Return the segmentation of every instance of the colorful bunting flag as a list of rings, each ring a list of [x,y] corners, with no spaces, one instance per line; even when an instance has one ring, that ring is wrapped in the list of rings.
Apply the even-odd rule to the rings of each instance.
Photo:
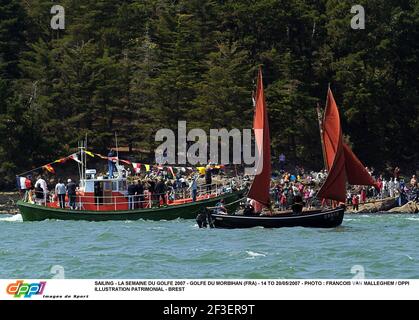
[[[94,157],[94,154],[91,152],[86,150],[85,153],[91,157]]]
[[[134,171],[137,175],[138,174],[141,172],[141,163],[134,163],[133,161],[132,165],[134,169]]]
[[[77,153],[75,153],[71,155],[67,158],[69,158],[81,164],[82,163],[78,158],[78,157]]]
[[[148,164],[143,165],[145,166],[146,170],[146,172],[149,172],[150,170],[150,165]]]
[[[54,163],[62,163],[66,162],[68,158],[66,157],[64,158],[62,158],[54,161]]]
[[[54,169],[51,165],[52,164],[49,164],[45,165],[41,168],[43,168],[49,172],[55,174],[55,170]]]

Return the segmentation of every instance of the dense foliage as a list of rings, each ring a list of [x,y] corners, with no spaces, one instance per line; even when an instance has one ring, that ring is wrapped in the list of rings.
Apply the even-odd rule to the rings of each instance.
[[[273,156],[283,151],[290,161],[313,168],[321,168],[322,160],[316,111],[316,103],[324,104],[328,83],[330,83],[341,111],[345,137],[364,163],[383,169],[387,166],[400,165],[406,169],[417,166],[419,158],[419,0],[361,0],[366,12],[366,30],[354,30],[350,27],[352,0],[63,0],[54,2],[65,7],[65,30],[52,30],[50,26],[52,1],[48,0],[0,0],[0,186],[13,184],[14,175],[23,169],[45,163],[67,153],[86,133],[93,149],[100,151],[113,144],[113,135],[117,132],[122,144],[153,149],[155,131],[162,127],[175,128],[178,120],[187,120],[190,128],[248,128],[251,124],[252,112],[251,95],[258,65],[263,65],[270,120]]]

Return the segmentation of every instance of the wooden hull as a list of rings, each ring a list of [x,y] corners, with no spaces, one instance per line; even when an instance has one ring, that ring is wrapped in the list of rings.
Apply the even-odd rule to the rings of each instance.
[[[220,199],[224,199],[225,203],[231,203],[241,198],[243,194],[243,190],[225,194],[220,196],[200,201],[176,205],[172,205],[158,208],[129,210],[127,211],[95,211],[75,210],[52,208],[20,201],[17,202],[17,205],[24,221],[40,221],[48,219],[67,220],[107,221],[108,220],[137,220],[141,219],[152,220],[171,220],[179,218],[188,219],[195,219],[196,215],[209,206],[214,206]],[[239,202],[238,204],[230,206],[232,212],[237,209]]]
[[[286,214],[274,216],[253,216],[233,215],[229,214],[225,215],[221,214],[212,214],[213,224],[215,228],[226,228],[230,229],[235,228],[243,228],[262,227],[269,228],[292,227],[332,228],[341,225],[344,215],[345,207],[338,207],[340,208],[320,211],[322,210],[304,212],[300,214]]]

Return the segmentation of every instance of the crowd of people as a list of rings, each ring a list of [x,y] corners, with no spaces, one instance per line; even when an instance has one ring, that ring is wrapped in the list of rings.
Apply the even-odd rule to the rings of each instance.
[[[295,202],[296,197],[303,200],[304,206],[308,209],[322,205],[316,195],[327,176],[327,170],[315,171],[306,172],[303,167],[297,167],[292,172],[280,170],[278,174],[273,177],[271,185],[271,196],[274,201],[274,206],[280,210],[289,210]],[[349,186],[347,190],[347,199],[346,204],[353,206],[354,210],[358,210],[360,204],[390,197],[395,198],[400,207],[409,201],[419,201],[419,184],[416,175],[412,175],[408,182],[401,176],[399,167],[396,166],[391,176],[382,174],[377,177],[374,173],[374,169],[366,167],[367,170],[377,182],[377,186]],[[283,168],[284,164],[280,162],[280,168]]]

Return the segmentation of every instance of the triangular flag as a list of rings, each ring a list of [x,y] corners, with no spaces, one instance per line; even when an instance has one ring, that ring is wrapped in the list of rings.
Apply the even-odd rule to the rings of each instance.
[[[148,164],[143,165],[145,166],[146,170],[146,172],[149,172],[150,170],[150,165]]]
[[[76,153],[71,155],[67,158],[69,158],[81,164],[82,162],[78,159],[78,155]]]
[[[91,157],[94,157],[94,154],[92,152],[85,150],[85,153]]]
[[[102,159],[106,159],[107,161],[108,157],[106,157],[100,154],[96,153],[93,154],[101,158]]]
[[[69,158],[60,158],[62,159],[55,160],[54,163],[62,163],[67,162],[65,161]]]
[[[55,170],[54,169],[50,164],[46,164],[48,165],[44,165],[43,168],[47,170],[49,172],[55,174]]]
[[[140,174],[141,168],[141,163],[134,163],[133,161],[132,165],[134,169],[134,172],[138,174],[139,172]]]

